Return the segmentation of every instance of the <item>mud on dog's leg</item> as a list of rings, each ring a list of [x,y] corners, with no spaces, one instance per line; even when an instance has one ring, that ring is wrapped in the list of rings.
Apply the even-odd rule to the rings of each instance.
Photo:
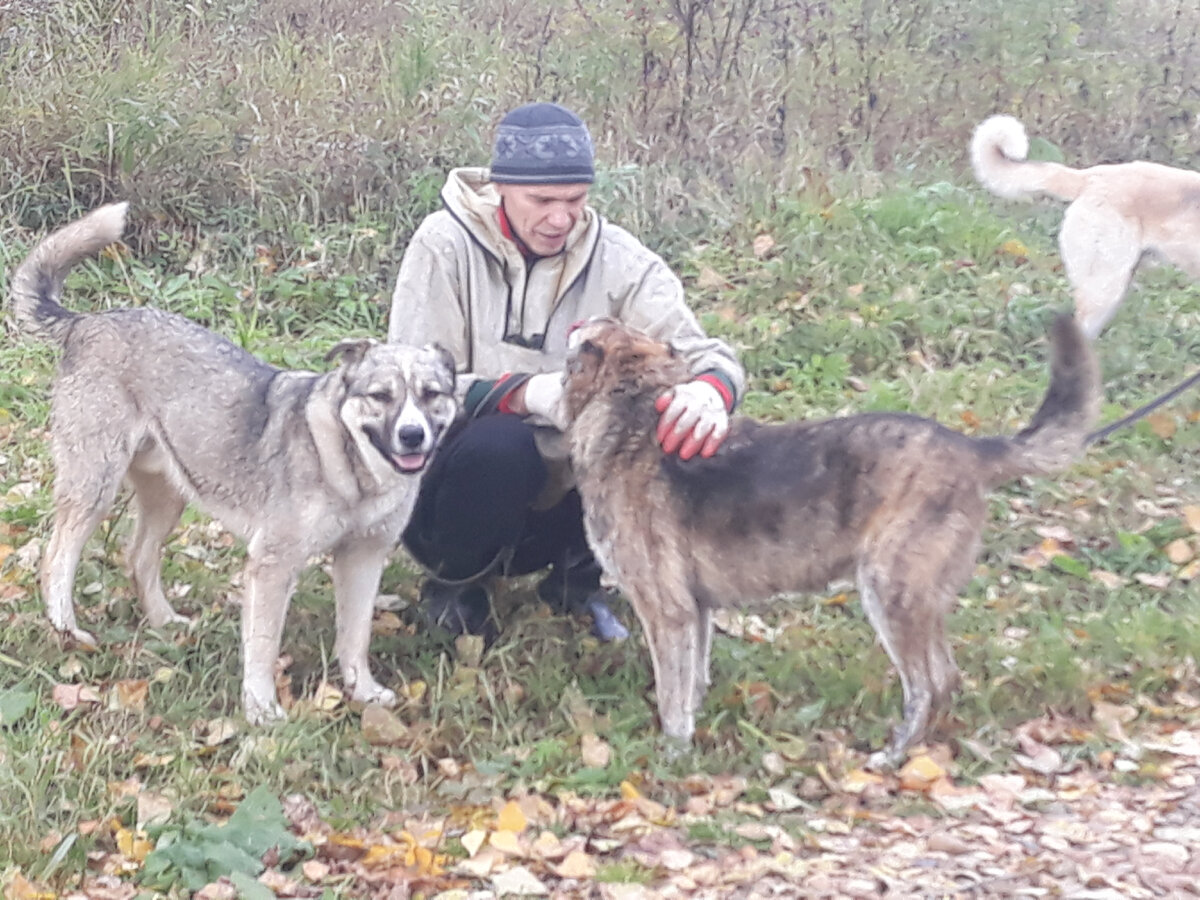
[[[242,695],[245,718],[252,724],[261,724],[286,718],[286,714],[277,698],[274,679],[286,614],[303,561],[296,562],[258,547],[252,542],[246,569],[242,622],[243,685]]]
[[[396,694],[378,683],[371,674],[369,663],[369,645],[375,600],[390,544],[381,543],[378,538],[348,537],[333,551],[331,571],[336,601],[336,626],[335,653],[338,658],[344,684],[351,698],[363,702],[374,702],[389,706],[396,704]]]

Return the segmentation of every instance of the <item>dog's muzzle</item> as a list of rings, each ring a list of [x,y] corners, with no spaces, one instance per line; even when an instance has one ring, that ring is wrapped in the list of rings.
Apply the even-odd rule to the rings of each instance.
[[[390,460],[397,470],[406,473],[418,472],[424,467],[429,457],[429,447],[432,443],[424,427],[413,424],[406,424],[399,427],[396,432],[397,451],[388,455]]]

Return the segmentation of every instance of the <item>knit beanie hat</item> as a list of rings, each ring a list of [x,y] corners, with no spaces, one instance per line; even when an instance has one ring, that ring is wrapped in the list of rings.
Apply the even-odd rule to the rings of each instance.
[[[491,181],[501,183],[530,184],[561,184],[592,183],[594,179],[593,146],[587,127],[576,114],[554,103],[540,102],[521,106],[507,113],[498,125],[490,173]]]

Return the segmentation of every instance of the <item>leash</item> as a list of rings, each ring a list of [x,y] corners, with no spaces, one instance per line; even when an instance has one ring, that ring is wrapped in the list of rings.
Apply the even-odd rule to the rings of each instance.
[[[1200,371],[1197,371],[1177,386],[1118,420],[1088,435],[1084,443],[1088,445],[1105,440],[1114,432],[1138,420],[1169,401],[1200,381]]]

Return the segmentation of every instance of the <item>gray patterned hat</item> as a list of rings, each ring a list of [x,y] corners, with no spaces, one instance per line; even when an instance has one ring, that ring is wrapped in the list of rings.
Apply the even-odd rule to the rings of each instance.
[[[557,104],[541,102],[524,105],[509,112],[500,122],[496,136],[490,173],[491,181],[501,183],[530,184],[563,184],[592,183],[594,179],[593,146],[587,127],[577,115]]]

